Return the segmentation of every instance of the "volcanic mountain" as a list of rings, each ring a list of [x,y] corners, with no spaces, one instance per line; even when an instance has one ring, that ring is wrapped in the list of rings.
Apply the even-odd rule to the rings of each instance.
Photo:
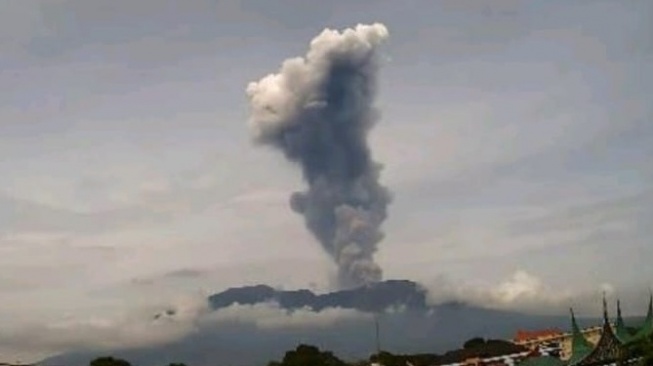
[[[236,288],[232,288],[209,297],[209,302],[214,310],[227,307],[234,304],[249,305],[268,302],[277,302],[283,309],[294,310],[302,308],[308,308],[314,311],[321,311],[327,308],[337,308],[352,309],[367,312],[380,312],[393,307],[401,307],[413,311],[427,311],[426,292],[417,283],[406,280],[389,280],[349,290],[344,290],[323,294],[316,294],[309,290],[282,291],[263,285]]]
[[[439,353],[460,347],[464,341],[474,337],[508,339],[519,329],[533,329],[554,327],[567,328],[569,321],[566,316],[556,317],[538,316],[480,308],[463,303],[451,302],[435,305],[428,305],[425,290],[417,283],[404,280],[389,280],[358,288],[319,294],[306,289],[289,291],[279,290],[265,285],[231,288],[208,297],[209,315],[227,313],[250,306],[273,306],[290,316],[296,311],[319,314],[344,310],[363,314],[376,313],[380,328],[381,348],[396,353]],[[88,351],[65,354],[44,360],[43,365],[85,366],[92,359],[100,355],[112,355],[130,360],[134,365],[151,366],[180,362],[195,366],[222,364],[237,365],[261,365],[272,359],[279,359],[286,350],[293,349],[299,343],[312,344],[331,351],[345,359],[366,359],[375,349],[375,328],[374,317],[366,316],[315,326],[287,327],[259,327],[256,318],[227,323],[198,323],[195,331],[171,343],[141,348],[121,349],[106,351]],[[176,316],[174,309],[153,316],[156,318]]]

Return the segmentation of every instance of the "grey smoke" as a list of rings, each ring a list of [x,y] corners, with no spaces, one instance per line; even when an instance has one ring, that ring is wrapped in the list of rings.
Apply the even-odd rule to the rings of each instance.
[[[287,159],[300,165],[308,186],[306,191],[292,193],[290,201],[291,208],[304,217],[306,225],[338,266],[338,282],[341,288],[348,288],[382,280],[382,270],[373,259],[378,244],[383,238],[381,226],[387,215],[387,207],[390,201],[389,191],[379,183],[381,165],[372,160],[367,140],[368,131],[380,117],[374,105],[378,67],[377,47],[388,37],[388,31],[383,24],[376,23],[371,25],[359,25],[341,32],[327,29],[312,40],[306,56],[285,60],[278,73],[269,75],[248,85],[247,92],[251,106],[250,126],[256,142],[274,147],[282,151]]]

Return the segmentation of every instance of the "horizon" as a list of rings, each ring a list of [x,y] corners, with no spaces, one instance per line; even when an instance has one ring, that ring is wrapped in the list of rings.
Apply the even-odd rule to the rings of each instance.
[[[401,278],[421,284],[433,304],[458,300],[476,306],[534,315],[564,315],[571,306],[581,316],[601,313],[601,293],[606,293],[612,313],[618,298],[624,314],[644,314],[653,282],[653,227],[653,149],[653,2],[602,0],[592,2],[495,0],[491,5],[472,0],[456,0],[359,3],[307,1],[217,0],[160,1],[35,0],[0,2],[0,83],[5,84],[0,101],[0,235],[0,360],[40,360],[56,354],[99,348],[144,347],[185,340],[217,318],[239,316],[234,311],[208,315],[206,298],[227,288],[261,284],[323,293],[370,281]],[[314,77],[350,56],[373,90],[352,107],[360,176],[355,185],[330,169],[343,159],[346,171],[354,164],[334,152],[328,169],[314,161],[309,147],[297,154],[286,135],[299,121],[324,119],[332,113],[322,100],[298,109],[296,93],[321,91]],[[248,316],[265,318],[264,326],[324,326],[326,319],[359,320],[355,311],[294,317],[256,308]],[[175,318],[151,325],[150,316],[175,308]],[[309,134],[308,146],[325,143],[327,134]],[[349,210],[331,221],[332,209],[344,206]],[[308,180],[316,171],[329,179]]]

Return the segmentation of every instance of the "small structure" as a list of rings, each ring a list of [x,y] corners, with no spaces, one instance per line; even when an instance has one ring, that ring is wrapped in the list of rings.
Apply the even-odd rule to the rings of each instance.
[[[445,366],[514,366],[530,355],[533,352],[524,346],[517,345],[504,341],[491,340],[479,348],[467,349],[462,349],[449,352],[442,356],[442,361],[438,365]]]
[[[527,331],[519,330],[513,340],[513,343],[526,347],[535,353],[532,355],[543,356],[549,356],[560,357],[562,350],[562,346],[567,338],[569,337],[569,334],[563,332],[558,329],[543,329],[545,330]]]

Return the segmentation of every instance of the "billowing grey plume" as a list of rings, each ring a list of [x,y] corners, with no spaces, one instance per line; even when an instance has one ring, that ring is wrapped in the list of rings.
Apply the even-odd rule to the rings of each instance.
[[[376,92],[377,47],[389,35],[385,25],[360,25],[340,32],[327,29],[311,41],[307,56],[285,60],[278,74],[272,74],[248,85],[247,92],[251,106],[250,126],[256,142],[281,149],[287,159],[300,165],[308,187],[306,191],[293,193],[289,202],[294,211],[303,215],[307,226],[338,266],[338,282],[341,288],[353,287],[381,280],[383,272],[374,261],[374,255],[383,236],[380,227],[386,217],[390,194],[379,182],[381,166],[372,160],[367,142],[367,134],[380,115],[373,105]]]

